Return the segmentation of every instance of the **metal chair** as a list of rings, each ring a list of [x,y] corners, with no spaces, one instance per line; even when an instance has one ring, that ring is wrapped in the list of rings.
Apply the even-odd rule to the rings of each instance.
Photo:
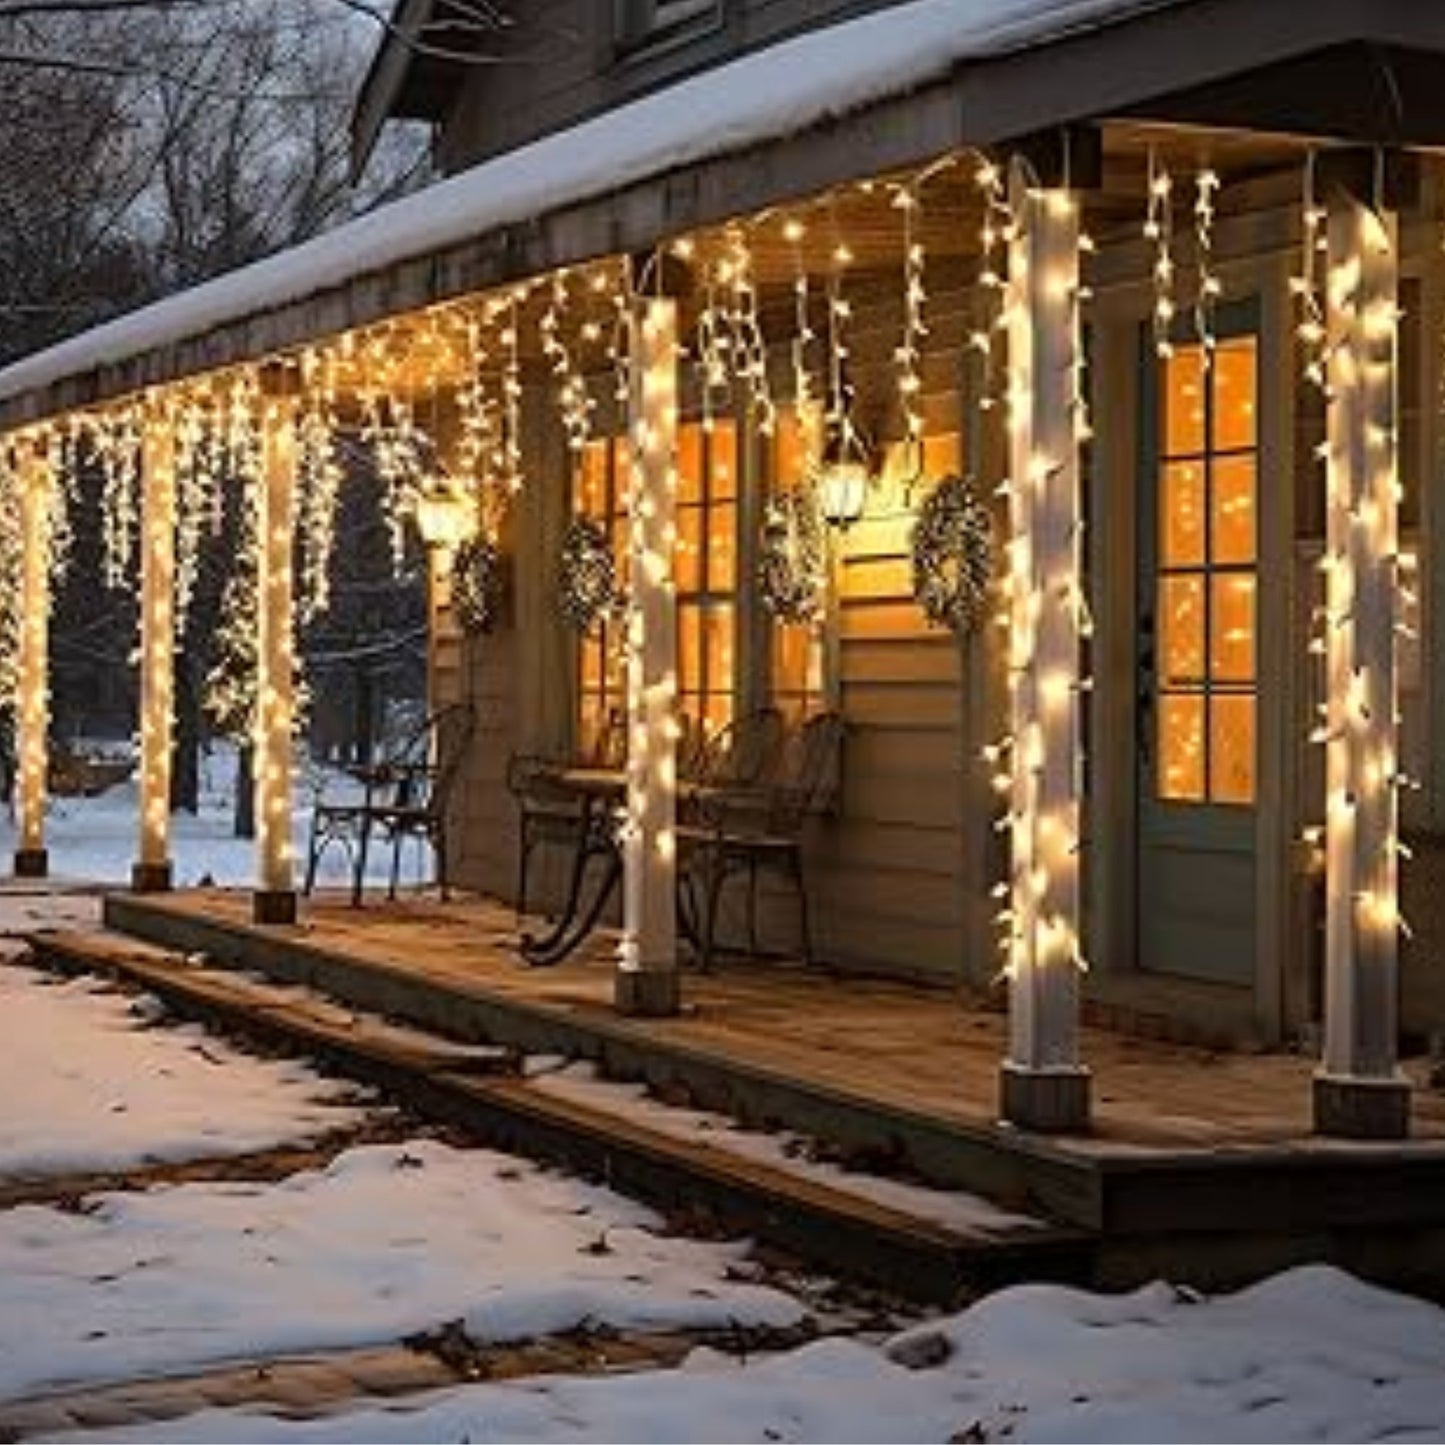
[[[695,926],[702,969],[710,970],[717,947],[716,935],[722,887],[731,876],[742,875],[747,879],[747,922],[749,951],[758,954],[757,904],[759,876],[769,871],[782,877],[794,888],[798,901],[803,961],[812,962],[811,929],[804,869],[803,832],[809,816],[832,811],[836,805],[845,724],[840,714],[830,712],[813,717],[787,739],[774,774],[760,785],[724,786],[699,798],[700,821],[677,830],[688,888],[701,894],[702,902]]]
[[[361,902],[372,833],[380,831],[392,847],[388,897],[396,897],[402,848],[409,837],[431,843],[442,897],[448,896],[447,812],[452,792],[461,772],[474,731],[475,715],[469,702],[441,707],[401,741],[379,764],[354,772],[365,790],[359,802],[328,802],[319,796],[313,808],[304,891],[311,894],[321,855],[333,842],[342,845],[352,857],[352,904]]]

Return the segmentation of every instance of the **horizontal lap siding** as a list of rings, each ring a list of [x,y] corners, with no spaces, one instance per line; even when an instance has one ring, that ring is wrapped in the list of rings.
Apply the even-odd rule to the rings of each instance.
[[[819,824],[813,844],[820,952],[841,964],[936,977],[958,977],[965,969],[963,924],[966,892],[962,842],[964,791],[962,652],[952,635],[928,625],[913,599],[909,536],[916,505],[934,478],[916,479],[910,497],[901,482],[902,462],[894,449],[880,494],[844,541],[838,614],[840,697],[849,728],[840,813],[834,823]],[[902,325],[896,287],[887,285],[881,301],[855,295],[850,347],[859,393],[858,418],[869,431],[896,432],[893,355]],[[939,289],[931,298],[922,401],[930,432],[959,432],[958,362],[966,330],[959,298]]]

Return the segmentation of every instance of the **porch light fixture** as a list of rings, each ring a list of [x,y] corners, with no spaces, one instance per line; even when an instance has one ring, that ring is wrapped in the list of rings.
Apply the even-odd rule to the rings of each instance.
[[[454,550],[475,536],[477,529],[477,515],[474,503],[457,481],[443,474],[428,477],[415,499],[414,516],[418,532],[424,545],[429,549]]]
[[[862,517],[874,469],[866,445],[847,416],[837,420],[830,420],[819,467],[818,484],[821,509],[827,524],[840,531],[845,531]]]

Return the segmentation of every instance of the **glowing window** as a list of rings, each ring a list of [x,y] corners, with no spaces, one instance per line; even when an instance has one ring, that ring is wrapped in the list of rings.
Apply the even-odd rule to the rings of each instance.
[[[1258,487],[1257,338],[1251,335],[1222,340],[1209,368],[1200,345],[1181,345],[1162,365],[1157,603],[1158,635],[1157,790],[1165,800],[1234,805],[1253,803],[1257,682],[1257,493]]]

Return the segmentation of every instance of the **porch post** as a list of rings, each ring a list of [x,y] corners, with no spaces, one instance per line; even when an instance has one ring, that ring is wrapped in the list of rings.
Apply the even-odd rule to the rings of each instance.
[[[50,492],[56,481],[45,440],[23,443],[19,450],[19,508],[22,531],[22,565],[17,668],[16,744],[18,757],[17,842],[12,869],[17,877],[44,878],[48,872],[45,826],[48,764],[49,689],[50,539]]]
[[[164,402],[157,402],[147,413],[143,435],[141,559],[142,569],[140,672],[141,778],[138,858],[132,869],[132,887],[135,892],[165,891],[171,887],[172,869],[170,854],[171,786],[174,699],[175,448],[172,412]]]
[[[1085,1128],[1089,1118],[1089,1076],[1078,1058],[1080,757],[1078,728],[1081,584],[1078,443],[1080,346],[1078,333],[1079,219],[1076,195],[1062,184],[1045,188],[1016,160],[1009,181],[1016,228],[1009,250],[1009,390],[1010,538],[1008,667],[1011,692],[1011,790],[1008,978],[1010,987],[1009,1046],[1001,1077],[1001,1113],[1007,1122],[1040,1131]]]
[[[1317,1132],[1354,1137],[1399,1138],[1409,1133],[1409,1090],[1397,1067],[1398,830],[1395,648],[1397,565],[1397,242],[1395,216],[1342,190],[1329,204],[1327,222],[1327,320],[1331,346],[1328,368],[1326,627],[1326,937],[1324,1048],[1314,1087],[1314,1119]]]
[[[297,909],[292,850],[292,757],[294,710],[293,536],[297,451],[294,420],[286,403],[269,397],[263,401],[263,471],[257,491],[257,658],[255,758],[255,805],[258,857],[258,885],[254,900],[254,917],[258,923],[287,924],[295,922]]]
[[[620,1012],[653,1016],[675,1013],[679,1000],[676,947],[676,607],[674,572],[677,414],[677,306],[672,299],[650,298],[636,301],[631,315],[630,468],[630,582],[626,623],[628,716],[627,811],[624,835],[624,933],[619,948],[614,1000]]]

